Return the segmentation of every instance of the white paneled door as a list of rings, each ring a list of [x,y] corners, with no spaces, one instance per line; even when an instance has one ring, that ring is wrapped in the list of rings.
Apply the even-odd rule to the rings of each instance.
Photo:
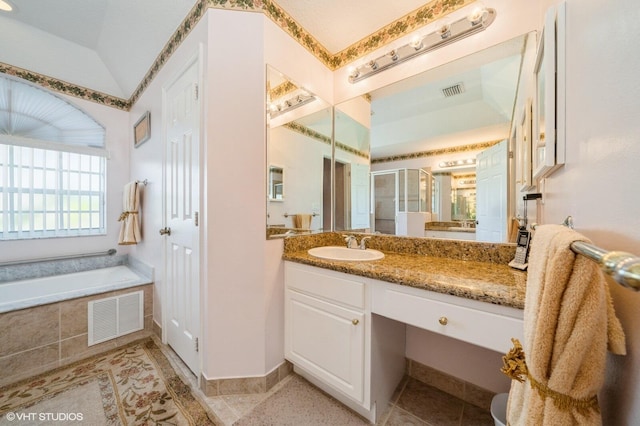
[[[508,162],[507,141],[505,140],[478,154],[476,158],[476,217],[477,221],[476,230],[476,240],[487,242],[507,242],[507,182]]]
[[[167,289],[163,313],[167,342],[197,376],[200,371],[198,340],[200,336],[199,245],[199,188],[200,105],[198,92],[199,76],[199,63],[196,57],[170,85],[163,89],[164,114],[166,126],[165,153],[165,224],[164,233],[166,240],[165,248],[166,258],[165,266],[166,270],[165,279]]]

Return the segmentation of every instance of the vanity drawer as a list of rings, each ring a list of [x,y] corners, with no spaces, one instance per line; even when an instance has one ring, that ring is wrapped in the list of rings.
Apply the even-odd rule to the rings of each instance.
[[[326,271],[316,268],[304,265],[289,262],[285,262],[285,284],[287,288],[292,289],[330,301],[364,310],[365,306],[365,283],[345,278],[345,275],[334,271]]]
[[[503,353],[508,351],[512,346],[511,338],[517,338],[523,341],[523,328],[522,311],[516,309],[432,292],[424,290],[382,283],[376,283],[373,288],[372,299],[372,312],[408,324]]]

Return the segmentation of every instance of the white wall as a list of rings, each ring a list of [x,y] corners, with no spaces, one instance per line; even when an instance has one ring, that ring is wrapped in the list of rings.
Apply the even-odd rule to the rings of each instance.
[[[264,17],[260,14],[210,9],[208,27],[208,49],[205,122],[206,144],[205,154],[206,251],[203,272],[207,272],[204,319],[204,336],[205,354],[203,373],[208,379],[230,377],[257,376],[265,374],[265,337],[264,304],[265,286],[264,282],[265,198],[266,184],[265,161],[265,97],[265,69],[262,43]]]
[[[129,130],[129,114],[124,111],[60,94],[56,94],[84,111],[106,128],[106,147],[110,154],[107,164],[106,201],[106,220],[107,234],[102,236],[88,236],[61,238],[52,238],[14,241],[4,241],[0,243],[2,261],[25,260],[99,252],[116,248],[119,254],[125,254],[129,252],[129,246],[117,246],[121,222],[117,221],[122,211],[122,191],[124,186],[129,180],[129,152],[128,144],[131,138]]]
[[[614,2],[603,0],[567,0],[567,142],[565,166],[547,179],[544,192],[544,204],[541,209],[542,223],[560,223],[568,214],[573,216],[576,229],[592,239],[596,245],[609,250],[621,250],[640,255],[640,203],[636,186],[640,179],[640,79],[640,57],[638,48],[640,8],[636,0],[621,0]],[[640,328],[638,323],[640,308],[640,294],[612,284],[615,306],[627,336],[627,356],[609,356],[607,385],[601,400],[606,425],[638,424],[640,417]]]

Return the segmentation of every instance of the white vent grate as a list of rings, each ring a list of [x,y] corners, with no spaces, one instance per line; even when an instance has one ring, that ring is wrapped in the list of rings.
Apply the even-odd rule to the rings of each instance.
[[[458,83],[456,84],[442,89],[442,91],[445,97],[449,97],[461,94],[465,91],[463,83]]]
[[[88,302],[88,346],[103,342],[144,328],[144,312],[143,290],[118,296]]]

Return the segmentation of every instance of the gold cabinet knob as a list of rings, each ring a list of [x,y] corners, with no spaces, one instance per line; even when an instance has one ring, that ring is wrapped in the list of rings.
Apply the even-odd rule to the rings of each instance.
[[[439,323],[444,326],[448,324],[448,318],[443,316],[439,318]]]
[[[353,319],[352,322],[353,325],[357,325],[359,324],[359,320],[357,319]]]

